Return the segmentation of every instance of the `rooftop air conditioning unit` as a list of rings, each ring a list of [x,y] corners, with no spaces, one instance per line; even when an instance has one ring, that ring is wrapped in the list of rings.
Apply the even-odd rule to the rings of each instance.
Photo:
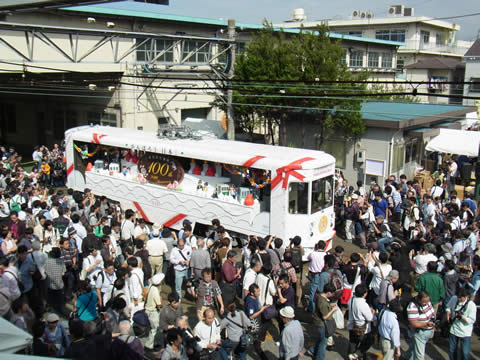
[[[403,5],[392,5],[388,10],[388,15],[391,16],[395,17],[396,16],[401,16],[403,15],[403,11],[404,7]]]
[[[354,10],[352,13],[352,17],[355,18],[359,18],[360,16],[361,11],[359,10]]]
[[[367,13],[365,12],[361,12],[360,17],[363,19],[365,19],[367,15]]]
[[[414,16],[414,8],[404,8],[403,12],[403,16]]]
[[[366,17],[368,19],[370,19],[374,17],[374,14],[371,12],[367,12]]]

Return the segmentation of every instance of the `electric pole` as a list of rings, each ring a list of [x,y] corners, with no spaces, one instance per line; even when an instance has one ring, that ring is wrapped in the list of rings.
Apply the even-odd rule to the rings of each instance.
[[[235,127],[233,107],[232,103],[233,97],[232,80],[234,76],[235,55],[236,49],[235,38],[235,34],[236,28],[234,19],[228,19],[228,38],[233,41],[231,44],[232,48],[230,52],[230,67],[227,76],[228,81],[227,82],[228,89],[227,92],[227,134],[228,140],[235,140]]]

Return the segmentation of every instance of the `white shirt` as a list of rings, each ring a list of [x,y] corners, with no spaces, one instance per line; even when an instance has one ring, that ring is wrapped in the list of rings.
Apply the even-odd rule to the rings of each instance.
[[[244,275],[243,282],[243,290],[249,291],[249,288],[251,284],[255,283],[256,277],[257,277],[257,273],[251,268],[248,268],[245,273]]]
[[[171,252],[170,257],[170,263],[174,264],[174,269],[177,271],[182,271],[187,270],[188,266],[187,267],[186,261],[190,260],[191,256],[192,250],[189,246],[185,245],[183,249],[181,251],[178,247],[174,247]],[[185,264],[180,264],[181,260],[185,262]]]
[[[121,239],[126,240],[130,240],[132,236],[134,236],[135,227],[133,222],[127,219],[128,220],[124,220],[121,225]]]
[[[449,173],[450,177],[455,177],[457,174],[457,170],[458,166],[456,162],[454,161],[450,164],[449,169]]]
[[[98,251],[96,257],[93,257],[93,255],[89,255],[85,258],[83,260],[82,266],[82,270],[87,271],[87,269],[94,265],[97,260],[100,260],[100,263],[93,268],[90,272],[87,272],[87,278],[91,280],[92,285],[96,285],[94,283],[93,277],[97,274],[103,269],[104,265],[103,260],[99,252]]]
[[[103,293],[103,303],[104,305],[108,302],[111,297],[113,288],[113,285],[116,279],[117,278],[115,272],[111,275],[106,272],[107,271],[102,271],[97,277],[96,284],[96,288],[100,290],[101,293]]]
[[[138,225],[134,228],[134,237],[136,238],[143,234],[149,235],[149,230],[147,226],[145,225],[143,228]]]
[[[165,242],[161,239],[157,238],[153,238],[149,240],[148,240],[146,244],[146,248],[148,251],[150,256],[160,256],[166,254],[168,251],[168,249]]]
[[[50,213],[51,218],[52,220],[58,217],[59,217],[59,215],[58,210],[54,207],[52,207],[49,213]]]
[[[204,324],[204,321],[200,321],[194,328],[194,336],[198,337],[201,340],[197,343],[204,349],[211,343],[215,343],[221,340],[220,333],[220,325],[216,317],[211,325]]]
[[[4,284],[7,286],[10,293],[10,300],[13,301],[19,298],[21,295],[20,289],[19,289],[17,280],[19,275],[18,276],[18,271],[16,267],[14,266],[10,266],[3,272],[2,277],[3,281],[4,279]]]
[[[370,332],[371,328],[371,322],[373,319],[373,315],[371,310],[365,299],[352,296],[348,304],[348,319],[347,326],[349,330],[353,330],[353,325],[362,326],[367,321],[366,334]]]
[[[260,290],[260,295],[258,299],[260,306],[267,305],[273,305],[273,297],[277,293],[274,281],[269,278],[263,274],[259,273],[256,278],[255,283],[259,286]],[[267,283],[268,285],[268,291],[267,288]]]
[[[308,255],[308,259],[310,262],[309,267],[309,271],[315,273],[321,273],[324,266],[324,258],[327,252],[323,251],[313,251]]]
[[[433,261],[437,262],[436,261],[438,260],[436,256],[430,253],[425,255],[421,254],[415,256],[413,260],[416,265],[415,270],[416,273],[420,275],[426,272],[427,270],[427,266],[428,262]]]
[[[370,283],[370,289],[374,290],[374,291],[378,296],[380,292],[380,285],[383,279],[384,280],[389,275],[393,267],[389,264],[381,264],[373,267],[369,267],[370,272],[374,275]]]
[[[132,268],[131,275],[129,278],[129,285],[130,295],[132,299],[139,299],[143,301],[142,297],[142,293],[144,281],[144,274],[142,270],[138,267],[133,269]]]

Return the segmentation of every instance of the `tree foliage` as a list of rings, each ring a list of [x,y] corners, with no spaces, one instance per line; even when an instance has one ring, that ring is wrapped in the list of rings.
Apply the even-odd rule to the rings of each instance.
[[[286,123],[301,124],[304,118],[319,124],[321,142],[326,129],[331,129],[348,137],[357,137],[366,130],[360,112],[362,101],[335,94],[346,94],[365,91],[366,85],[355,82],[366,79],[367,73],[353,73],[340,61],[345,52],[338,40],[330,39],[325,27],[318,27],[316,31],[307,31],[301,30],[298,34],[272,30],[271,25],[255,35],[247,45],[245,53],[237,57],[235,68],[233,99],[236,125],[249,132],[259,125],[263,125],[274,142],[274,128],[279,129],[279,144],[287,145]],[[224,108],[224,103],[217,99],[216,104]],[[333,81],[346,81],[338,84]]]

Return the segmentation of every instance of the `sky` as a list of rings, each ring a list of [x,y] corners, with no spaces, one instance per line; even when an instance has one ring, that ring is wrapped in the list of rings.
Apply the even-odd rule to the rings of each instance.
[[[296,8],[304,8],[307,20],[334,19],[348,19],[353,10],[368,11],[373,12],[375,17],[386,17],[389,6],[399,4],[415,8],[415,16],[443,17],[476,13],[480,13],[480,0],[411,0],[396,1],[374,0],[170,0],[170,5],[161,12],[180,15],[221,19],[234,18],[237,22],[260,23],[265,19],[273,23],[279,23],[291,18],[292,10]],[[480,25],[480,16],[472,16],[463,18],[446,20],[460,25],[461,29],[457,34],[457,39],[466,40],[476,40]]]

